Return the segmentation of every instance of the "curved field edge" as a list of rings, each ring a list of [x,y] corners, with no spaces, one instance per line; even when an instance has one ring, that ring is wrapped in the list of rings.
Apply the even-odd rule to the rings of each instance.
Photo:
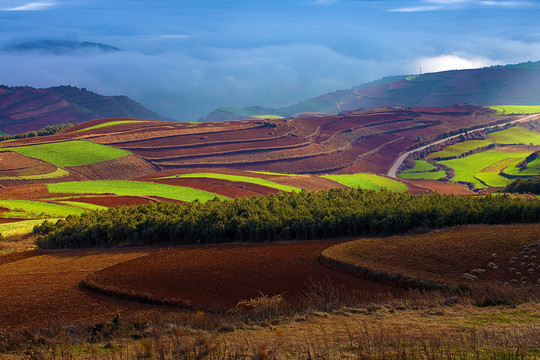
[[[118,121],[114,121],[106,122],[88,127],[83,129],[76,130],[75,132],[79,132],[97,129],[116,125],[125,124],[140,123],[151,122],[151,120],[116,120]]]
[[[12,151],[28,157],[44,161],[61,168],[66,167],[87,165],[114,159],[125,156],[130,155],[128,151],[84,140],[71,140],[62,142],[42,144],[0,148],[0,151]]]
[[[509,269],[513,255],[517,255],[524,246],[538,246],[538,233],[540,233],[540,223],[523,225],[461,226],[447,230],[434,231],[426,234],[384,238],[366,238],[332,246],[321,253],[320,261],[337,270],[356,276],[401,287],[431,290],[459,290],[470,289],[471,283],[460,280],[460,275],[476,269],[483,268],[488,271],[483,279],[479,279],[475,286],[497,283],[501,284],[511,276]],[[488,263],[497,262],[499,269],[490,269]]]
[[[366,173],[359,173],[355,174],[331,175],[322,175],[322,177],[352,188],[356,188],[379,191],[384,188],[391,191],[398,192],[406,192],[407,188],[406,185],[398,181],[378,175]]]
[[[514,114],[529,114],[540,113],[540,105],[498,105],[494,106],[487,106],[496,111],[498,115],[507,114],[505,115]]]
[[[255,184],[289,192],[292,191],[301,191],[301,189],[296,187],[285,185],[279,184],[272,181],[253,176],[254,177],[246,176],[232,175],[228,174],[216,173],[208,173],[191,173],[172,176],[159,178],[157,179],[180,178],[203,178],[218,179],[225,180],[233,182],[243,182]]]
[[[75,194],[113,194],[121,196],[158,196],[169,199],[189,202],[197,200],[204,202],[215,198],[226,199],[225,197],[217,194],[201,190],[185,187],[138,181],[110,180],[96,180],[94,181],[79,181],[55,183],[46,185],[50,193]]]

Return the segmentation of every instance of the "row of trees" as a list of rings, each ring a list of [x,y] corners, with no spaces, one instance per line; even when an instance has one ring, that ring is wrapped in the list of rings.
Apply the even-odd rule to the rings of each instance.
[[[540,176],[535,176],[528,178],[519,178],[507,185],[504,191],[508,193],[531,193],[535,194],[540,195]]]
[[[27,138],[30,137],[43,136],[55,134],[61,132],[74,126],[74,124],[70,123],[62,123],[64,124],[51,125],[41,129],[13,135],[5,134],[0,136],[0,141],[15,139]]]
[[[434,228],[461,224],[529,222],[540,222],[540,200],[525,200],[508,196],[462,197],[433,194],[429,195],[415,195],[385,191],[378,192],[355,189],[333,189],[328,191],[290,193],[281,193],[264,196],[223,200],[216,199],[203,204],[197,201],[188,204],[154,203],[139,206],[121,207],[69,217],[54,224],[50,222],[35,227],[34,232],[38,234],[37,245],[41,248],[76,248],[99,247],[145,244],[193,244],[227,242],[260,242],[277,240],[314,239],[372,234],[391,234],[405,232],[413,228],[424,227]]]

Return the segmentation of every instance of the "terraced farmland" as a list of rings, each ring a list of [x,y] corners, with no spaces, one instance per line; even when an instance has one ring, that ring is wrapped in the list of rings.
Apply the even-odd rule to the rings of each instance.
[[[87,141],[74,140],[74,141],[22,146],[17,146],[0,148],[0,151],[12,151],[31,158],[38,159],[59,167],[65,167],[86,165],[105,161],[129,155],[127,151],[106,146]]]
[[[505,186],[513,180],[504,177],[498,173],[510,166],[514,166],[526,158],[531,153],[522,151],[511,152],[496,150],[490,150],[480,153],[471,155],[463,158],[440,161],[440,163],[451,168],[455,171],[455,176],[449,181],[454,182],[466,182],[471,183],[478,188],[485,188],[489,186]]]
[[[407,188],[405,185],[395,180],[373,174],[364,174],[361,173],[357,174],[328,175],[323,175],[322,177],[335,181],[348,187],[379,191],[384,188],[391,191],[400,192],[406,192]]]
[[[197,200],[204,202],[212,199],[216,197],[224,200],[223,196],[200,190],[185,187],[136,181],[118,181],[112,180],[110,181],[90,181],[68,182],[56,183],[47,185],[48,190],[52,193],[71,194],[113,194],[121,196],[155,196],[168,199],[190,202]]]

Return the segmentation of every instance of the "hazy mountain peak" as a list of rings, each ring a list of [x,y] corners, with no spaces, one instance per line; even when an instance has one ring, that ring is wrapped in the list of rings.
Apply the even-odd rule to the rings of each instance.
[[[6,50],[11,51],[42,51],[57,54],[63,54],[77,51],[86,50],[105,52],[113,52],[120,51],[120,49],[110,45],[87,41],[83,42],[67,40],[38,40],[34,41],[26,42],[7,47]]]

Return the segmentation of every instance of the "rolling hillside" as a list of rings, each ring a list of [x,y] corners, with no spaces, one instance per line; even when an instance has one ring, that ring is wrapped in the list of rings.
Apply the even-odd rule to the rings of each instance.
[[[30,87],[10,87],[1,85],[0,90],[0,133],[15,134],[39,129],[52,125],[70,122],[77,123],[96,119],[112,117],[132,117],[144,119],[165,120],[171,120],[147,109],[133,100],[125,96],[102,96],[87,90],[69,86],[61,86],[44,89],[37,89]]]
[[[276,109],[267,109],[255,106],[243,109],[239,109],[231,107],[218,109],[207,116],[204,121],[217,121],[245,119],[266,114],[282,116],[291,116],[297,114],[301,116],[311,116],[315,113],[337,113],[359,109],[367,109],[385,106],[420,107],[430,107],[451,106],[457,104],[497,105],[501,104],[518,105],[540,105],[540,62],[530,62],[514,65],[489,67],[488,68],[448,71],[409,76],[392,76],[345,90],[336,91],[303,101],[286,108]]]

